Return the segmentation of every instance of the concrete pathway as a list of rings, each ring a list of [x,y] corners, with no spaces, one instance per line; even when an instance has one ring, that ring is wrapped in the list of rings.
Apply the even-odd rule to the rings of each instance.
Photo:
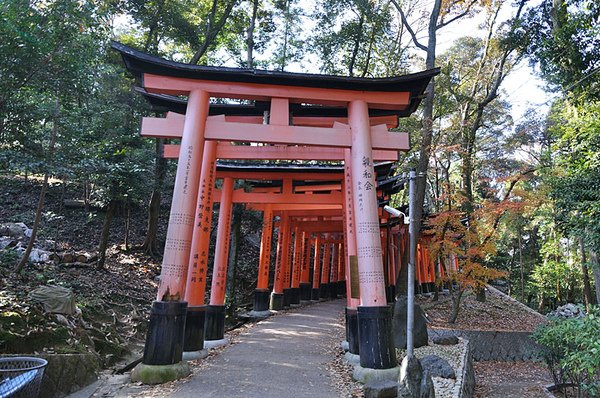
[[[332,360],[328,350],[340,341],[333,341],[332,330],[343,327],[336,322],[343,312],[345,300],[336,300],[311,305],[304,308],[271,317],[261,322],[240,337],[241,342],[227,347],[218,355],[211,359],[207,367],[199,372],[168,396],[177,398],[200,397],[223,398],[233,397],[258,398],[306,397],[317,398],[330,398],[339,395],[329,383],[328,374],[325,365]]]

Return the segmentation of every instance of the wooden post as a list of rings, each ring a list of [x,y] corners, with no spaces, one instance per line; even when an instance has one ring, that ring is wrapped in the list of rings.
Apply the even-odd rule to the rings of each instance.
[[[302,301],[309,301],[311,298],[310,269],[311,245],[311,234],[303,230],[302,237],[302,265],[300,286],[300,297]]]
[[[369,368],[385,369],[397,366],[397,362],[391,332],[391,312],[386,303],[384,276],[381,247],[378,209],[367,102],[360,100],[350,101],[348,112],[348,118],[352,134],[351,160],[354,214],[361,304],[358,308],[358,315],[360,351],[360,366]]]
[[[218,225],[213,270],[211,285],[210,304],[207,308],[205,328],[205,340],[220,340],[224,338],[225,324],[225,297],[227,278],[227,272],[231,226],[232,206],[232,197],[234,182],[233,178],[229,177],[223,180],[223,185],[221,191]]]
[[[257,286],[254,295],[254,303],[253,310],[259,312],[268,311],[269,307],[269,288],[268,290],[272,242],[273,222],[273,216],[272,205],[268,204],[265,207],[263,214],[263,225],[261,239],[261,243],[259,259],[258,275]]]
[[[196,209],[187,277],[187,285],[185,291],[185,299],[188,303],[188,309],[185,327],[184,352],[189,353],[201,351],[204,346],[206,311],[205,300],[206,276],[208,265],[208,254],[210,243],[210,235],[212,220],[212,214],[214,182],[216,173],[216,142],[207,141],[205,145],[200,176],[200,184],[196,200]],[[196,354],[185,354],[192,357]]]
[[[155,321],[150,323],[147,334],[143,362],[148,365],[164,365],[175,364],[181,361],[186,339],[197,341],[202,339],[198,344],[203,345],[203,328],[204,313],[200,311],[197,317],[202,324],[202,331],[196,330],[202,336],[194,336],[194,339],[189,338],[184,321],[189,313],[183,300],[185,291],[191,247],[195,208],[199,182],[200,166],[203,158],[205,129],[209,106],[209,94],[201,90],[194,90],[188,95],[187,114],[183,130],[173,196],[170,213],[162,265],[160,282],[157,294],[157,301],[152,305],[151,318]],[[171,323],[168,319],[180,320]],[[172,315],[181,312],[176,317]]]
[[[320,298],[320,292],[319,288],[320,282],[320,275],[321,253],[321,235],[317,234],[315,238],[314,249],[313,274],[312,291],[311,300],[316,300],[317,302]]]
[[[294,227],[294,241],[293,262],[293,266],[291,278],[291,298],[290,303],[294,305],[300,305],[300,280],[301,276],[302,256],[302,251],[303,233],[298,227]]]
[[[284,306],[284,297],[283,292],[284,286],[285,260],[288,254],[285,244],[286,229],[288,228],[289,218],[287,212],[283,212],[279,226],[277,247],[276,262],[275,274],[273,290],[271,294],[270,309],[275,310],[281,310]]]

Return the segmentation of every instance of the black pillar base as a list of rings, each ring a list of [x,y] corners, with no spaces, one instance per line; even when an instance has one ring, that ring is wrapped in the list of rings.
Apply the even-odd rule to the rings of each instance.
[[[282,310],[284,307],[284,297],[283,293],[277,293],[273,292],[272,294],[271,292],[270,303],[270,309],[273,310]]]
[[[183,346],[187,308],[187,302],[181,301],[155,301],[152,305],[143,358],[143,363],[147,365],[169,365],[179,363],[182,359]]]
[[[338,297],[338,287],[337,282],[330,282],[328,286],[329,288],[329,297],[332,299],[337,299]]]
[[[258,312],[259,311],[265,311],[269,310],[269,301],[270,291],[267,289],[255,289],[254,294],[254,299],[253,310]]]
[[[285,307],[289,307],[291,303],[291,289],[289,288],[284,288],[283,291],[283,297],[284,295],[283,302],[283,306]]]
[[[428,284],[427,282],[428,290],[430,293],[434,293],[436,289],[435,282],[429,282]]]
[[[303,301],[310,301],[311,299],[311,284],[309,283],[300,283],[299,290],[300,288],[300,300]]]
[[[205,335],[205,340],[220,340],[224,338],[225,322],[225,306],[221,305],[208,305],[206,308]]]
[[[319,292],[320,299],[325,299],[329,298],[329,284],[327,283],[321,283],[319,288],[320,294]]]
[[[386,287],[386,297],[387,303],[394,303],[395,301],[395,286],[391,285],[391,286]]]
[[[312,288],[311,293],[311,300],[315,301],[319,301],[320,299],[320,289],[318,288]]]
[[[363,368],[380,369],[388,369],[397,366],[394,344],[392,337],[392,315],[391,308],[387,306],[377,307],[372,307],[358,306],[358,319],[360,364]]]
[[[187,307],[185,326],[184,342],[183,351],[188,352],[201,351],[204,347],[204,336],[206,312],[206,306],[194,306],[192,307]]]
[[[290,304],[295,305],[299,305],[300,303],[300,288],[290,288]]]
[[[359,354],[359,346],[358,323],[358,316],[357,309],[351,308],[346,307],[345,311],[346,319],[346,340],[349,345],[349,352],[353,354]]]
[[[345,280],[343,281],[338,281],[337,284],[337,291],[338,297],[345,297],[346,295],[346,282]]]

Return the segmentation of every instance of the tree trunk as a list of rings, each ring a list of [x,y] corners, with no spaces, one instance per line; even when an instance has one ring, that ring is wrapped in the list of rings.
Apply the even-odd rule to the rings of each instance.
[[[542,295],[539,296],[538,307],[538,312],[543,313],[545,309],[545,297]]]
[[[464,292],[462,289],[459,289],[456,295],[452,292],[451,291],[452,303],[452,312],[450,317],[448,321],[450,324],[454,324],[456,321],[459,313],[462,296]],[[449,284],[452,285],[452,283]]]
[[[590,249],[589,251],[591,266],[592,264],[592,272],[594,279],[595,288],[596,296],[596,303],[600,305],[600,263],[599,265],[597,254],[595,250]]]
[[[48,186],[48,173],[45,173],[43,182],[39,197],[33,226],[31,236],[25,251],[18,264],[15,270],[17,274],[21,272],[26,263],[27,263],[35,242],[41,219],[42,211],[44,207],[45,198]]]
[[[156,142],[155,174],[155,185],[151,197],[148,210],[148,216],[146,236],[142,248],[145,253],[153,257],[159,254],[157,238],[158,227],[160,212],[161,192],[164,185],[164,181],[166,173],[166,161],[162,156],[164,141],[163,139],[157,139]]]
[[[105,269],[106,253],[108,242],[110,227],[117,202],[113,199],[111,199],[108,205],[103,226],[98,250],[99,252],[98,256],[97,269],[101,270]]]
[[[199,49],[195,53],[190,61],[190,64],[197,64],[202,56],[207,52],[224,26],[231,13],[234,6],[237,2],[237,0],[230,0],[227,4],[219,20],[215,23],[218,2],[217,0],[213,0],[211,11],[208,18],[208,22],[204,36],[204,40],[201,44]]]
[[[124,241],[125,251],[129,250],[130,244],[130,234],[131,214],[130,201],[128,198],[125,205],[126,206],[125,213],[125,233]]]
[[[408,241],[405,246],[406,250],[405,249],[402,256],[398,256],[397,261],[399,265],[399,269],[396,278],[396,285],[395,287],[396,297],[403,296],[407,296],[408,274],[408,256],[409,252],[408,247]],[[397,235],[399,236],[398,242],[398,246],[400,246],[400,242],[399,240],[401,235]]]
[[[524,302],[524,268],[522,258],[522,239],[520,231],[518,231],[519,249],[519,254],[520,274],[520,282],[521,298],[521,302]]]
[[[252,8],[252,12],[249,25],[247,31],[247,36],[246,40],[247,48],[247,55],[246,64],[247,68],[253,68],[253,58],[254,36],[255,24],[256,22],[259,0],[253,0]]]
[[[585,304],[587,308],[594,303],[593,297],[592,296],[591,287],[588,268],[584,243],[582,237],[579,237],[579,244],[581,252],[581,262],[583,281],[583,292]]]
[[[228,272],[227,294],[229,302],[228,303],[228,311],[230,315],[233,315],[237,304],[236,297],[236,290],[237,268],[239,248],[243,210],[239,204],[234,204],[232,223],[232,232],[229,251]]]
[[[36,210],[31,236],[26,249],[17,265],[15,269],[15,273],[19,274],[27,263],[35,242],[41,221],[41,215],[44,207],[45,199],[48,187],[49,172],[48,171],[44,174],[44,178]],[[55,107],[53,115],[53,125],[49,147],[49,154],[51,157],[54,153],[58,129],[58,120],[60,113],[60,101],[57,94],[55,102]]]
[[[357,56],[360,48],[360,44],[362,39],[362,35],[364,20],[364,13],[361,12],[359,21],[359,25],[358,27],[353,50],[350,61],[348,69],[348,75],[352,77],[354,74],[354,68]]]
[[[433,117],[434,95],[434,78],[432,78],[427,87],[426,96],[423,105],[422,134],[417,168],[416,193],[416,198],[415,221],[416,225],[415,229],[419,235],[422,227],[422,217],[424,209],[424,204],[426,192],[426,176],[428,168],[433,134]],[[428,44],[426,50],[426,68],[431,69],[435,67],[436,60],[437,32],[437,22],[439,17],[441,6],[441,0],[435,0],[434,4],[430,17],[428,28]]]
[[[476,294],[476,300],[480,302],[486,302],[486,298],[485,287],[481,287],[475,290]]]

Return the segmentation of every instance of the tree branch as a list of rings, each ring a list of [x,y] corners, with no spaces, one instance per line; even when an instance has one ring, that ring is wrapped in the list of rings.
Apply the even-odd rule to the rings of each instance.
[[[408,23],[405,15],[399,4],[398,4],[396,0],[391,0],[392,4],[393,4],[400,14],[402,22],[403,26],[404,25],[411,36],[412,40],[415,45],[415,46],[424,51],[427,51],[427,47],[419,42],[417,38],[415,33]]]
[[[477,0],[473,0],[468,4],[467,9],[463,12],[454,17],[447,21],[443,22],[442,22],[436,26],[436,30],[442,28],[459,19],[469,14],[471,10],[472,6],[476,4]]]

